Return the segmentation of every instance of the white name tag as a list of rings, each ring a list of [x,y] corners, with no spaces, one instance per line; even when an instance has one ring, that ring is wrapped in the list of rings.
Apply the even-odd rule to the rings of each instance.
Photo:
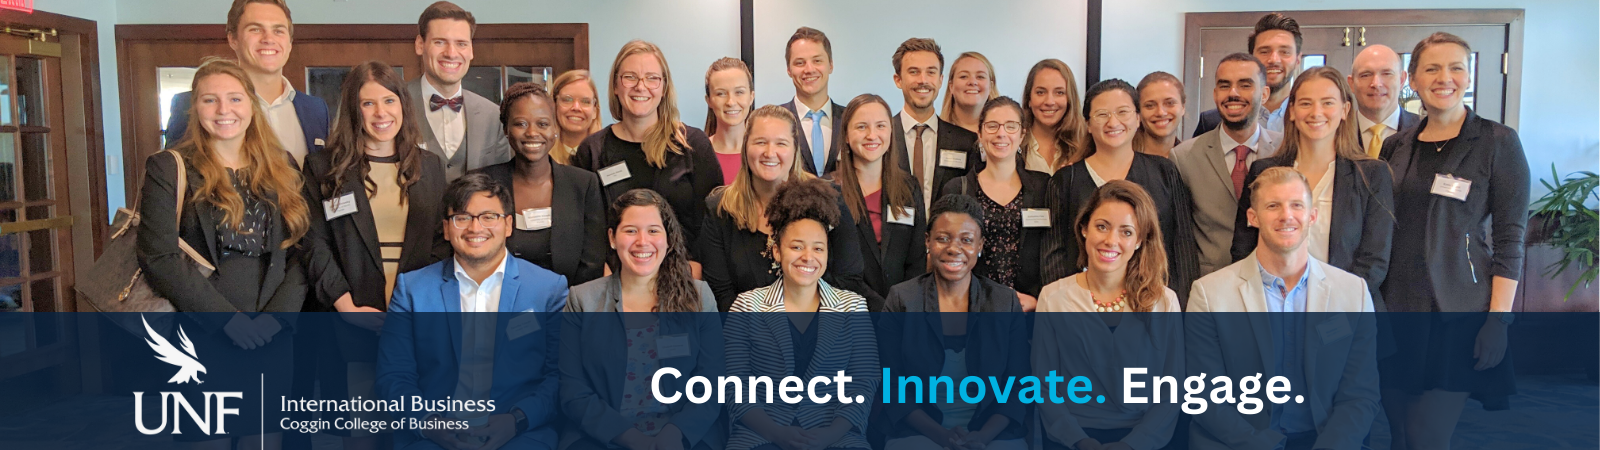
[[[1050,228],[1050,213],[1048,209],[1040,208],[1026,208],[1022,210],[1023,228]]]
[[[899,210],[895,212],[899,215],[891,214],[885,217],[888,223],[910,226],[914,226],[915,214],[915,209],[912,207],[890,207]]]
[[[667,359],[690,356],[690,347],[687,335],[673,335],[671,336],[662,336],[657,341],[657,354],[659,359]]]
[[[1430,193],[1462,201],[1466,201],[1471,185],[1471,181],[1463,178],[1458,178],[1445,174],[1436,174]]]
[[[1324,344],[1330,343],[1343,338],[1351,334],[1351,329],[1348,321],[1343,314],[1337,314],[1320,323],[1316,327],[1321,339]]]
[[[963,169],[967,168],[967,153],[962,151],[945,149],[940,151],[939,166],[948,168]]]
[[[552,224],[552,217],[551,208],[546,207],[544,208],[531,208],[520,211],[520,213],[515,215],[515,225],[517,229],[526,231],[539,230],[550,228]]]
[[[631,174],[628,169],[626,162],[620,162],[603,169],[599,172],[603,185],[608,186],[617,182],[631,178]]]
[[[519,314],[508,322],[507,334],[508,340],[513,340],[537,331],[541,329],[540,317],[544,314],[528,311]]]
[[[351,192],[334,199],[324,200],[323,205],[326,219],[330,220],[357,212],[357,208],[355,194]]]

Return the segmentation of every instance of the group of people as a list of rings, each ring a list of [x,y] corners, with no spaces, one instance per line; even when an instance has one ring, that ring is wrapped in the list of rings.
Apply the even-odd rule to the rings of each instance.
[[[282,72],[293,42],[289,8],[280,0],[234,0],[225,28],[238,60],[207,60],[196,72],[191,93],[175,97],[167,150],[149,157],[140,197],[139,256],[153,288],[184,312],[235,312],[198,322],[196,347],[280,355],[337,341],[342,383],[321,386],[323,397],[490,396],[506,406],[469,431],[439,429],[345,436],[346,448],[500,447],[607,449],[1021,448],[1032,431],[1047,448],[1160,448],[1175,440],[1196,448],[1357,448],[1383,406],[1397,448],[1443,448],[1468,395],[1500,406],[1515,387],[1503,355],[1521,263],[1529,171],[1515,131],[1477,115],[1461,101],[1470,83],[1468,43],[1443,32],[1417,43],[1407,68],[1389,47],[1367,46],[1347,75],[1332,67],[1301,68],[1299,25],[1278,12],[1260,19],[1245,49],[1210,66],[1216,109],[1201,114],[1195,136],[1182,140],[1186,89],[1166,72],[1094,83],[1081,98],[1073,70],[1054,58],[1033,65],[1018,100],[997,93],[995,68],[976,51],[949,62],[933,39],[908,38],[891,55],[900,111],[879,95],[859,94],[841,106],[829,95],[832,45],[822,31],[802,26],[783,52],[796,97],[783,105],[755,106],[751,70],[735,58],[720,58],[705,73],[707,121],[703,130],[681,122],[672,74],[659,47],[636,39],[617,52],[603,102],[588,71],[570,70],[547,84],[512,84],[499,105],[463,88],[476,23],[472,13],[442,0],[421,13],[415,45],[424,74],[407,82],[388,64],[372,61],[351,68],[331,119],[324,101],[294,90]],[[665,405],[649,397],[648,375],[665,366],[696,374],[828,376],[840,369],[866,378],[882,367],[957,377],[1032,367],[1113,380],[1131,364],[1169,373],[1255,372],[1286,375],[1311,397],[1255,416],[1201,415],[1180,422],[1177,405],[1088,404],[788,405]],[[293,323],[272,313],[339,311],[333,335],[296,341]],[[976,325],[950,313],[929,328],[901,318],[819,312],[992,313],[1013,318]],[[1474,320],[1426,319],[1379,324],[1373,311],[1482,313]],[[534,319],[446,319],[416,313],[563,312],[644,314],[543,314]],[[289,369],[252,355],[228,363],[277,374]],[[1401,109],[1398,96],[1406,85],[1418,94],[1424,116]],[[1246,316],[1169,313],[1273,312],[1270,326]],[[461,367],[493,360],[491,375],[469,376]],[[871,399],[876,385],[859,382],[857,392]],[[289,375],[264,378],[289,390]],[[602,103],[616,122],[601,127]],[[1310,313],[1358,313],[1327,320]],[[196,445],[228,449],[226,439]]]

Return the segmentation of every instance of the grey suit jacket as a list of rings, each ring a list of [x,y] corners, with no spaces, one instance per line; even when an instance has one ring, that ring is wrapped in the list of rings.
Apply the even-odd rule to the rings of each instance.
[[[1379,397],[1376,355],[1376,328],[1373,302],[1362,278],[1310,258],[1303,357],[1306,386],[1291,386],[1291,395],[1303,395],[1318,434],[1314,448],[1358,449],[1376,418]],[[1263,386],[1277,373],[1272,329],[1256,252],[1248,257],[1198,280],[1193,286],[1185,317],[1186,370],[1189,374],[1228,375],[1235,380],[1260,373]],[[1195,416],[1190,432],[1190,449],[1272,449],[1284,436],[1270,427],[1272,404],[1261,391],[1264,411],[1251,415],[1239,413],[1236,404],[1213,404],[1206,412]]]
[[[1182,143],[1173,149],[1171,156],[1189,190],[1194,203],[1195,236],[1200,252],[1199,259],[1202,276],[1218,270],[1232,263],[1231,250],[1233,230],[1238,204],[1228,163],[1223,157],[1228,149],[1221,148],[1221,127]],[[1275,154],[1281,142],[1281,134],[1262,128],[1256,158],[1266,158]]]
[[[460,151],[466,151],[464,164],[454,161],[444,150],[427,121],[429,98],[424,97],[422,88],[423,78],[419,77],[407,83],[407,90],[418,113],[420,131],[426,143],[425,148],[437,155],[445,162],[446,182],[452,181],[469,171],[509,161],[513,155],[499,118],[499,105],[477,94],[463,88],[464,105],[463,110],[466,120],[466,130]]]

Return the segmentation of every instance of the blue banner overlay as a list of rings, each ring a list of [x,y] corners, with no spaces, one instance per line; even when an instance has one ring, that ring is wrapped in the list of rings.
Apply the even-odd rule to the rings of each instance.
[[[1460,416],[1448,438],[1453,448],[1600,448],[1599,315],[1591,313],[1526,313],[1517,315],[1498,365],[1483,361],[1499,350],[1488,314],[1336,313],[1139,313],[657,314],[524,312],[493,314],[429,313],[350,315],[315,313],[265,315],[12,313],[0,319],[0,337],[69,343],[36,369],[6,368],[0,388],[0,449],[174,448],[196,441],[275,439],[285,448],[340,448],[351,439],[379,442],[383,448],[681,449],[1067,449],[1118,442],[1130,449],[1395,448],[1397,415]],[[1429,409],[1423,398],[1466,398],[1465,407]]]

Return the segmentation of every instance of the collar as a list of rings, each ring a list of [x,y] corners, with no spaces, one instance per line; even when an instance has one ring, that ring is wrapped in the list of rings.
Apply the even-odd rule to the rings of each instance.
[[[497,277],[503,279],[506,273],[509,259],[512,255],[508,248],[505,256],[496,267],[495,271],[485,278],[484,283],[473,283],[478,285],[486,284]],[[452,266],[454,270],[454,275],[461,281],[472,281],[470,275],[465,272],[460,261],[452,257]]]
[[[1286,284],[1284,279],[1278,277],[1265,270],[1258,259],[1255,261],[1264,286],[1270,288],[1279,289]],[[1306,286],[1310,276],[1314,259],[1308,257],[1307,262],[1307,267],[1303,270],[1299,280],[1297,281],[1295,289],[1298,290]],[[1280,294],[1287,297],[1289,293],[1279,292]]]
[[[1245,145],[1253,151],[1257,151],[1262,133],[1262,129],[1261,124],[1257,123],[1251,136],[1246,142],[1242,143],[1235,141],[1225,130],[1226,124],[1219,124],[1217,129],[1220,136],[1221,145],[1220,150],[1225,154],[1240,145]]]
[[[418,81],[422,86],[422,97],[425,104],[434,95],[440,95],[442,98],[449,99],[462,96],[464,90],[462,86],[458,86],[456,92],[449,95],[446,95],[440,92],[427,80],[426,75]]]
[[[795,107],[796,118],[803,118],[812,111],[806,104],[799,99],[797,95],[792,99]],[[824,119],[833,120],[831,109],[827,106],[832,105],[831,98],[826,98],[824,104],[824,109],[822,110]]]
[[[1383,119],[1381,123],[1390,129],[1399,131],[1399,124],[1402,108],[1397,107],[1392,113]],[[1358,111],[1357,117],[1359,128],[1358,132],[1364,132],[1379,122],[1374,122]]]
[[[908,113],[903,110],[899,115],[904,132],[909,136],[915,136],[914,126],[919,124],[928,125],[930,132],[937,133],[939,128],[939,119],[937,114],[931,115],[926,122],[918,122]]]
[[[286,104],[291,104],[294,100],[296,92],[293,86],[285,76],[281,76],[283,88],[283,92],[278,98],[269,100],[264,98],[259,98],[265,106],[276,106]]]

